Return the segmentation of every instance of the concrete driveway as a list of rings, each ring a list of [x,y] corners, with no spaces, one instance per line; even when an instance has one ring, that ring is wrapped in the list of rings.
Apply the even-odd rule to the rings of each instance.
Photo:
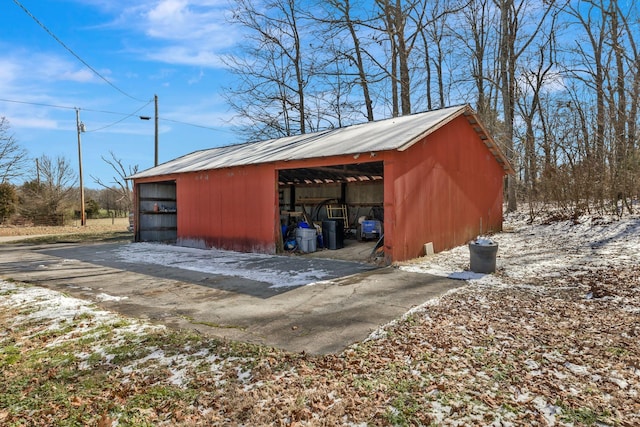
[[[367,264],[315,258],[228,253],[216,253],[162,245],[152,246],[136,243],[96,244],[29,245],[0,244],[0,277],[43,286],[94,302],[99,306],[128,316],[145,319],[175,328],[194,329],[206,335],[268,345],[292,351],[322,354],[340,352],[351,344],[362,340],[379,327],[402,315],[412,308],[449,290],[464,285],[464,282],[424,274],[404,272],[391,267],[377,268]],[[143,251],[149,256],[139,258]]]

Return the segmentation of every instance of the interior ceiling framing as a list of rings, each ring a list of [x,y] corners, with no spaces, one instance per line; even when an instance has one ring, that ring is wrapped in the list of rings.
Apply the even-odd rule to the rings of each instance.
[[[383,162],[372,162],[368,163],[352,164],[333,166],[326,166],[311,168],[287,169],[279,170],[278,177],[280,185],[315,184],[346,183],[378,181],[383,179]]]

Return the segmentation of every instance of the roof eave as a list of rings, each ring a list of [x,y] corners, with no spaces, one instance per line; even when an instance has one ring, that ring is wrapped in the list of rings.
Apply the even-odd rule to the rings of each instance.
[[[463,114],[469,123],[485,145],[503,169],[506,175],[515,175],[515,172],[507,158],[481,122],[472,108],[467,103],[459,109],[420,134],[405,143],[396,149],[399,151],[404,151],[434,132],[443,127]]]
[[[492,154],[496,160],[502,167],[506,175],[515,175],[515,171],[503,151],[491,136],[477,116],[475,112],[470,107],[465,110],[464,115],[473,129],[479,136],[481,140]]]

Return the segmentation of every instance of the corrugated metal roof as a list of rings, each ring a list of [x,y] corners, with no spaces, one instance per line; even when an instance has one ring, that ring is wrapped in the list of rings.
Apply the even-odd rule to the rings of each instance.
[[[209,149],[194,152],[138,173],[129,177],[133,179],[254,164],[296,160],[392,150],[404,150],[435,130],[462,114],[474,114],[468,105],[462,105],[432,111],[361,124],[314,133]]]

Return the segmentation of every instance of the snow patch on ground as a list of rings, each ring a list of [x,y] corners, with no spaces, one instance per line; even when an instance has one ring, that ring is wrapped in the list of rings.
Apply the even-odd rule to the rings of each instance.
[[[511,215],[506,217],[504,232],[493,235],[491,239],[499,245],[496,274],[478,274],[469,271],[469,250],[467,245],[401,264],[398,268],[408,271],[431,274],[468,281],[469,285],[448,292],[472,295],[476,308],[487,304],[486,297],[476,291],[485,287],[526,289],[536,293],[538,281],[547,278],[564,278],[579,277],[604,266],[610,268],[637,265],[640,260],[640,217],[608,218],[585,217],[575,220],[528,224],[524,215]],[[132,320],[125,320],[89,303],[48,289],[0,281],[0,306],[18,309],[20,313],[14,320],[16,325],[27,324],[38,325],[31,333],[35,335],[48,330],[63,330],[70,325],[75,325],[70,332],[56,337],[49,345],[57,345],[68,340],[104,334],[104,325],[111,325],[116,338],[109,344],[116,347],[137,332],[142,333],[156,327]],[[278,286],[282,285],[295,286],[321,280],[323,271],[292,272],[237,268],[263,258],[233,252],[139,243],[127,246],[120,256],[128,262],[169,265],[214,274],[236,275],[239,270],[253,273],[244,277]],[[604,398],[613,401],[618,388],[637,401],[639,370],[636,366],[618,366],[606,368],[593,363],[589,358],[551,348],[540,348],[538,355],[523,360],[523,372],[535,382],[543,380],[566,383],[565,393],[580,396],[581,390],[573,386],[579,378],[584,383],[606,384]],[[246,390],[259,387],[260,383],[252,383],[252,371],[246,368],[248,360],[223,358],[208,350],[189,356],[178,354],[171,355],[153,347],[145,356],[122,368],[124,372],[144,373],[148,366],[159,366],[170,372],[167,382],[187,388],[193,380],[189,373],[204,366],[214,374],[218,386],[225,382],[223,373],[232,366],[239,381],[246,384]],[[563,408],[547,396],[541,396],[533,389],[513,387],[513,402],[526,405],[532,416],[542,420],[545,425],[572,425],[563,422]],[[511,421],[516,415],[498,411],[481,404],[473,405],[464,402],[469,411],[459,424],[470,425],[486,423],[489,415],[495,418],[492,425],[515,425]],[[490,384],[492,374],[483,366],[476,371],[455,368],[457,355],[463,345],[448,348],[452,353],[448,360],[452,366],[443,370],[444,376],[473,376],[474,380]],[[446,423],[451,417],[458,402],[446,396],[439,400],[437,389],[432,392],[436,398],[430,402],[430,414],[435,422]],[[109,363],[113,357],[107,348],[95,345],[79,356],[79,369],[91,369],[90,358]],[[592,292],[585,292],[584,304],[579,300],[580,307],[609,303],[625,308],[625,296],[597,296]],[[407,313],[403,319],[419,311],[424,320],[430,320],[428,307],[440,305],[443,297],[427,301]],[[504,350],[509,347],[499,328],[485,327],[486,334],[497,340],[503,340]],[[451,325],[454,334],[465,336],[474,333],[462,325]],[[385,337],[389,324],[370,335],[369,341]],[[102,293],[101,298],[106,301],[117,301],[119,297]],[[417,376],[428,376],[423,368],[412,371]],[[629,306],[629,312],[637,312],[636,306]],[[392,406],[387,409],[394,414],[398,409]],[[405,363],[415,363],[410,357]]]
[[[128,297],[124,297],[114,296],[104,293],[100,293],[95,296],[96,299],[100,301],[119,301],[128,299]]]
[[[556,277],[581,271],[601,265],[616,266],[628,265],[640,261],[640,219],[639,215],[624,217],[620,219],[609,217],[582,217],[575,220],[556,221],[548,224],[540,223],[528,224],[526,215],[516,213],[505,217],[505,231],[491,236],[491,240],[499,245],[496,261],[497,273],[492,275],[479,274],[469,271],[470,252],[466,244],[437,254],[400,264],[400,268],[406,271],[429,274],[491,285],[501,285],[515,283],[532,278]]]
[[[0,281],[0,291],[3,295],[2,304],[6,306],[21,310],[21,314],[14,319],[18,324],[27,321],[41,322],[52,321],[47,328],[52,329],[60,329],[62,324],[84,315],[93,319],[98,322],[105,321],[112,317],[111,313],[96,308],[93,304],[79,299],[66,296],[61,293],[44,288],[33,286],[24,287],[8,282]]]
[[[287,269],[279,270],[273,269],[268,260],[273,259],[274,255],[251,254],[215,249],[203,249],[151,243],[136,243],[124,246],[118,256],[121,261],[133,263],[172,266],[188,270],[217,275],[222,275],[241,278],[269,283],[271,288],[301,286],[313,283],[330,277],[330,273],[319,268],[306,270]]]
[[[46,345],[51,346],[61,345],[70,340],[89,337],[93,334],[100,334],[100,330],[104,331],[104,326],[117,325],[113,330],[116,336],[124,336],[128,334],[140,334],[152,330],[165,329],[164,326],[153,326],[137,320],[131,319],[123,323],[120,317],[111,312],[97,308],[94,304],[83,300],[67,296],[62,293],[52,290],[35,286],[20,285],[0,280],[0,307],[8,307],[19,310],[20,314],[13,319],[15,325],[32,324],[39,326],[32,331],[35,336],[47,331],[56,331],[69,329],[68,333],[61,334]],[[99,348],[93,348],[95,353],[103,350]]]

